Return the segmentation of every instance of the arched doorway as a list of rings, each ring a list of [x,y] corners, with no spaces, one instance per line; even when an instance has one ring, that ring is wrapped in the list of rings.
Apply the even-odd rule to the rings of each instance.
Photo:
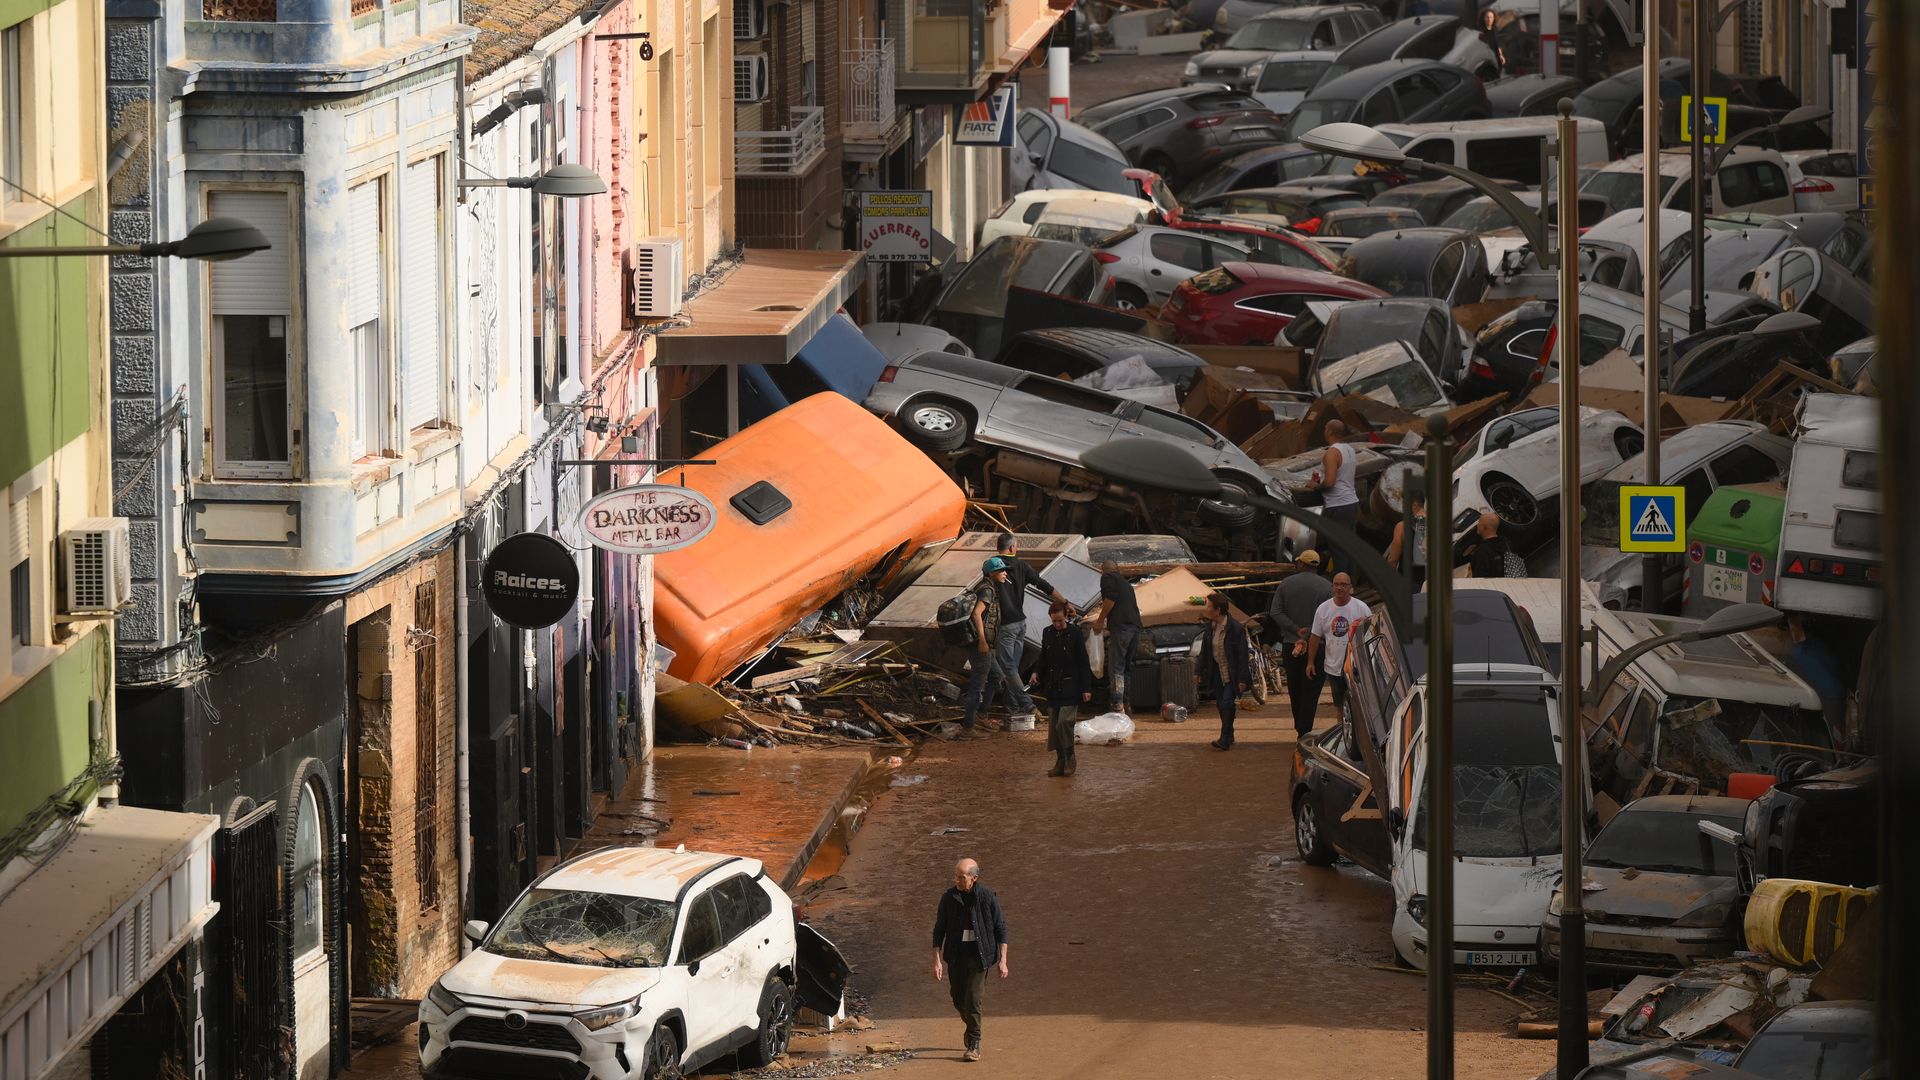
[[[331,868],[331,803],[318,777],[304,774],[297,787],[286,867],[286,902],[292,969],[295,1074],[298,1080],[325,1080],[330,1075],[333,1006],[331,960],[333,926],[329,916]]]

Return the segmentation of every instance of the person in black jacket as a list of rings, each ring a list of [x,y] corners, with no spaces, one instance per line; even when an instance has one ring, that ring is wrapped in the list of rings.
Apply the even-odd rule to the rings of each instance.
[[[1009,976],[1006,920],[994,891],[979,883],[980,871],[976,861],[965,857],[955,865],[953,886],[943,894],[938,904],[932,938],[935,980],[949,979],[951,1000],[965,1023],[965,1061],[979,1061],[981,1056],[982,1012],[986,971],[991,967],[1003,980]]]
[[[1072,776],[1077,767],[1073,727],[1079,705],[1091,700],[1092,672],[1085,638],[1080,628],[1068,621],[1075,611],[1069,603],[1056,600],[1049,609],[1051,625],[1043,630],[1039,663],[1031,679],[1038,690],[1047,697],[1050,713],[1048,728],[1048,748],[1056,754],[1056,763],[1047,775],[1053,777]]]
[[[1214,696],[1221,719],[1221,736],[1210,744],[1216,750],[1230,750],[1233,744],[1238,695],[1251,688],[1250,653],[1245,629],[1230,616],[1230,601],[1223,593],[1212,593],[1206,599],[1204,610],[1208,625],[1202,636],[1202,648],[1195,676],[1196,684]]]

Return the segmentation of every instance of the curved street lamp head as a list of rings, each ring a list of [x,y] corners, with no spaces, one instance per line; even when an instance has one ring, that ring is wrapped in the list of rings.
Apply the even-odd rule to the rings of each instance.
[[[260,230],[239,219],[228,217],[212,217],[194,226],[182,239],[158,245],[160,254],[180,258],[214,261],[227,261],[270,248],[270,243]]]
[[[1407,160],[1405,153],[1388,137],[1365,125],[1348,122],[1340,122],[1318,126],[1299,137],[1301,145],[1311,150],[1367,161],[1399,165]]]
[[[572,198],[603,194],[609,190],[606,181],[591,169],[580,164],[562,163],[554,166],[532,180],[531,189],[538,194]]]
[[[1084,452],[1081,456],[1082,467],[1130,486],[1163,490],[1183,494],[1211,497],[1222,492],[1221,482],[1193,455],[1164,443],[1140,438],[1123,438],[1107,442]]]
[[[1830,109],[1809,105],[1803,105],[1787,112],[1774,126],[1782,127],[1806,123],[1812,123],[1829,118],[1832,114]]]

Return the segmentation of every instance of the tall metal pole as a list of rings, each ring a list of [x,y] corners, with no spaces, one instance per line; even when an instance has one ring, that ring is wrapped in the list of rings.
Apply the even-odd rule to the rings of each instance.
[[[1588,1065],[1588,1048],[1582,888],[1586,776],[1582,756],[1580,643],[1582,619],[1582,578],[1576,570],[1563,570],[1561,695],[1559,703],[1562,750],[1562,878],[1560,987],[1556,1076],[1572,1078]],[[1579,287],[1577,259],[1562,256],[1558,272],[1559,301],[1561,493],[1560,526],[1562,567],[1579,567],[1582,507],[1580,449]],[[1558,127],[1559,177],[1559,235],[1564,243],[1578,235],[1576,125],[1569,100],[1560,102]]]
[[[1660,111],[1659,44],[1660,27],[1657,1],[1647,0],[1643,5],[1643,186],[1644,233],[1642,253],[1645,379],[1643,421],[1647,484],[1660,484],[1660,393],[1659,250],[1659,117]],[[1642,610],[1656,613],[1661,605],[1661,567],[1659,554],[1643,555]],[[1563,566],[1563,574],[1577,574],[1578,561]]]
[[[1690,141],[1690,234],[1691,264],[1689,332],[1696,334],[1706,330],[1704,302],[1704,238],[1707,179],[1705,165],[1706,109],[1705,102],[1713,60],[1710,42],[1715,13],[1713,0],[1692,0],[1693,57],[1691,72]]]
[[[1427,866],[1428,1080],[1452,1080],[1454,1073],[1454,952],[1453,639],[1451,494],[1452,454],[1445,417],[1433,416],[1428,421],[1426,476],[1428,495],[1428,574],[1425,628],[1428,649],[1426,733],[1429,763],[1425,796],[1428,811]]]

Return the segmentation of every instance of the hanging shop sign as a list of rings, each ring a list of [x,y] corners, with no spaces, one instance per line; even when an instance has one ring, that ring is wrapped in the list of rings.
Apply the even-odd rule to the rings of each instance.
[[[903,263],[931,261],[934,232],[932,224],[932,192],[928,190],[911,191],[861,191],[859,197],[861,243],[866,261],[876,263]]]
[[[992,92],[981,100],[954,107],[954,119],[953,141],[955,145],[990,146],[1005,148],[1013,146],[1014,123],[1013,119],[1017,109],[1017,84],[1009,84]]]
[[[550,534],[530,532],[507,537],[494,547],[485,561],[482,576],[482,594],[490,610],[506,623],[524,629],[543,629],[561,621],[573,608],[579,592],[579,573],[573,552]]]
[[[604,550],[632,554],[654,554],[677,550],[700,540],[712,530],[717,520],[717,508],[705,495],[693,490],[673,485],[641,484],[609,491],[591,500],[580,513],[580,528],[591,544]]]

